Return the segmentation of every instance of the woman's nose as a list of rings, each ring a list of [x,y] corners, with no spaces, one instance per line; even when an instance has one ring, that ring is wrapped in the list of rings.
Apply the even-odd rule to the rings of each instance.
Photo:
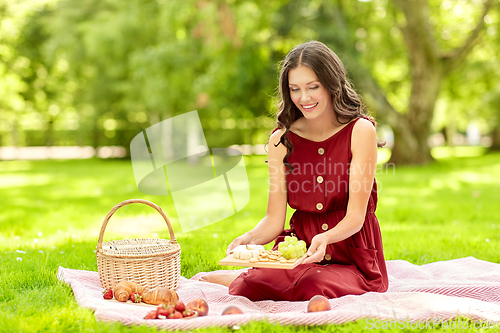
[[[305,103],[311,100],[310,96],[307,92],[303,92],[301,96],[301,100],[300,98],[301,104],[307,104]]]
[[[303,101],[307,101],[311,99],[311,95],[310,97],[309,94],[305,88],[304,91],[303,89],[300,96],[300,100],[301,102]]]

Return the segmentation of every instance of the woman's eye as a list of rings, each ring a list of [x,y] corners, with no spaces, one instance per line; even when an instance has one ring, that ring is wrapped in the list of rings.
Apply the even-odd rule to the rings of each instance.
[[[291,91],[294,92],[298,91],[300,89],[293,89],[292,87]]]
[[[320,88],[318,86],[314,86],[314,87],[309,88],[312,89],[314,90]]]

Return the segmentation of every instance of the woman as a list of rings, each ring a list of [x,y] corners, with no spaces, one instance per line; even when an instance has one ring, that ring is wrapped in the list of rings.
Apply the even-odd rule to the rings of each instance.
[[[307,300],[319,294],[332,298],[350,294],[356,295],[371,291],[384,292],[389,287],[379,226],[375,213],[377,198],[376,183],[374,178],[377,158],[377,141],[374,123],[365,115],[362,103],[346,78],[345,71],[339,58],[323,43],[312,41],[297,46],[286,56],[280,74],[279,86],[281,97],[278,116],[278,127],[270,137],[269,154],[270,187],[267,213],[254,229],[234,239],[228,247],[228,254],[237,246],[243,244],[266,244],[275,239],[275,249],[285,236],[293,233],[308,245],[307,258],[293,270],[258,268],[251,268],[246,273],[231,272],[206,274],[201,280],[228,285],[230,294],[245,296],[252,300]],[[290,221],[290,229],[284,231],[287,203],[296,210]]]

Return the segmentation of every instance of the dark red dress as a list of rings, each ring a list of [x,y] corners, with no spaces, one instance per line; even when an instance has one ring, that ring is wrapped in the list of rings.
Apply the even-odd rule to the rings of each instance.
[[[334,298],[346,295],[358,295],[369,291],[384,292],[388,287],[388,280],[383,252],[381,233],[375,213],[377,201],[376,182],[374,181],[368,204],[364,224],[360,231],[342,241],[328,245],[324,260],[320,263],[302,264],[291,270],[260,268],[252,268],[235,279],[228,289],[231,295],[241,295],[253,300],[299,301],[308,300],[315,295],[323,295],[329,298]],[[359,118],[352,121],[328,139],[320,142],[311,141],[289,131],[288,137],[294,148],[288,160],[296,169],[287,175],[288,204],[296,210],[290,220],[290,229],[284,231],[275,241],[275,249],[285,236],[294,233],[309,246],[313,237],[317,234],[331,229],[344,218],[347,209],[349,185],[349,168],[352,157],[351,148],[351,137],[353,126]]]

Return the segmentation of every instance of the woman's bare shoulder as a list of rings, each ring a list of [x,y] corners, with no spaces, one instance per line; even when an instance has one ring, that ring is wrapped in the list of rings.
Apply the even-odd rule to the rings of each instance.
[[[301,134],[304,130],[305,124],[305,119],[304,117],[300,117],[292,123],[289,130],[297,134]]]
[[[376,131],[375,127],[372,122],[363,118],[359,118],[356,122],[353,127],[352,133],[352,137],[353,145],[358,145],[356,144],[365,145],[368,141],[372,141],[376,142]]]
[[[303,131],[305,123],[304,120],[306,120],[302,117],[294,121],[290,126],[290,131],[291,131],[297,134],[301,134]],[[273,132],[270,138],[270,142],[278,143],[280,141],[281,137],[285,132],[285,131],[284,127],[283,129],[278,129]]]
[[[363,118],[359,118],[356,122],[353,127],[353,132],[360,134],[370,132],[368,133],[376,132],[375,127],[372,122],[367,119]]]

